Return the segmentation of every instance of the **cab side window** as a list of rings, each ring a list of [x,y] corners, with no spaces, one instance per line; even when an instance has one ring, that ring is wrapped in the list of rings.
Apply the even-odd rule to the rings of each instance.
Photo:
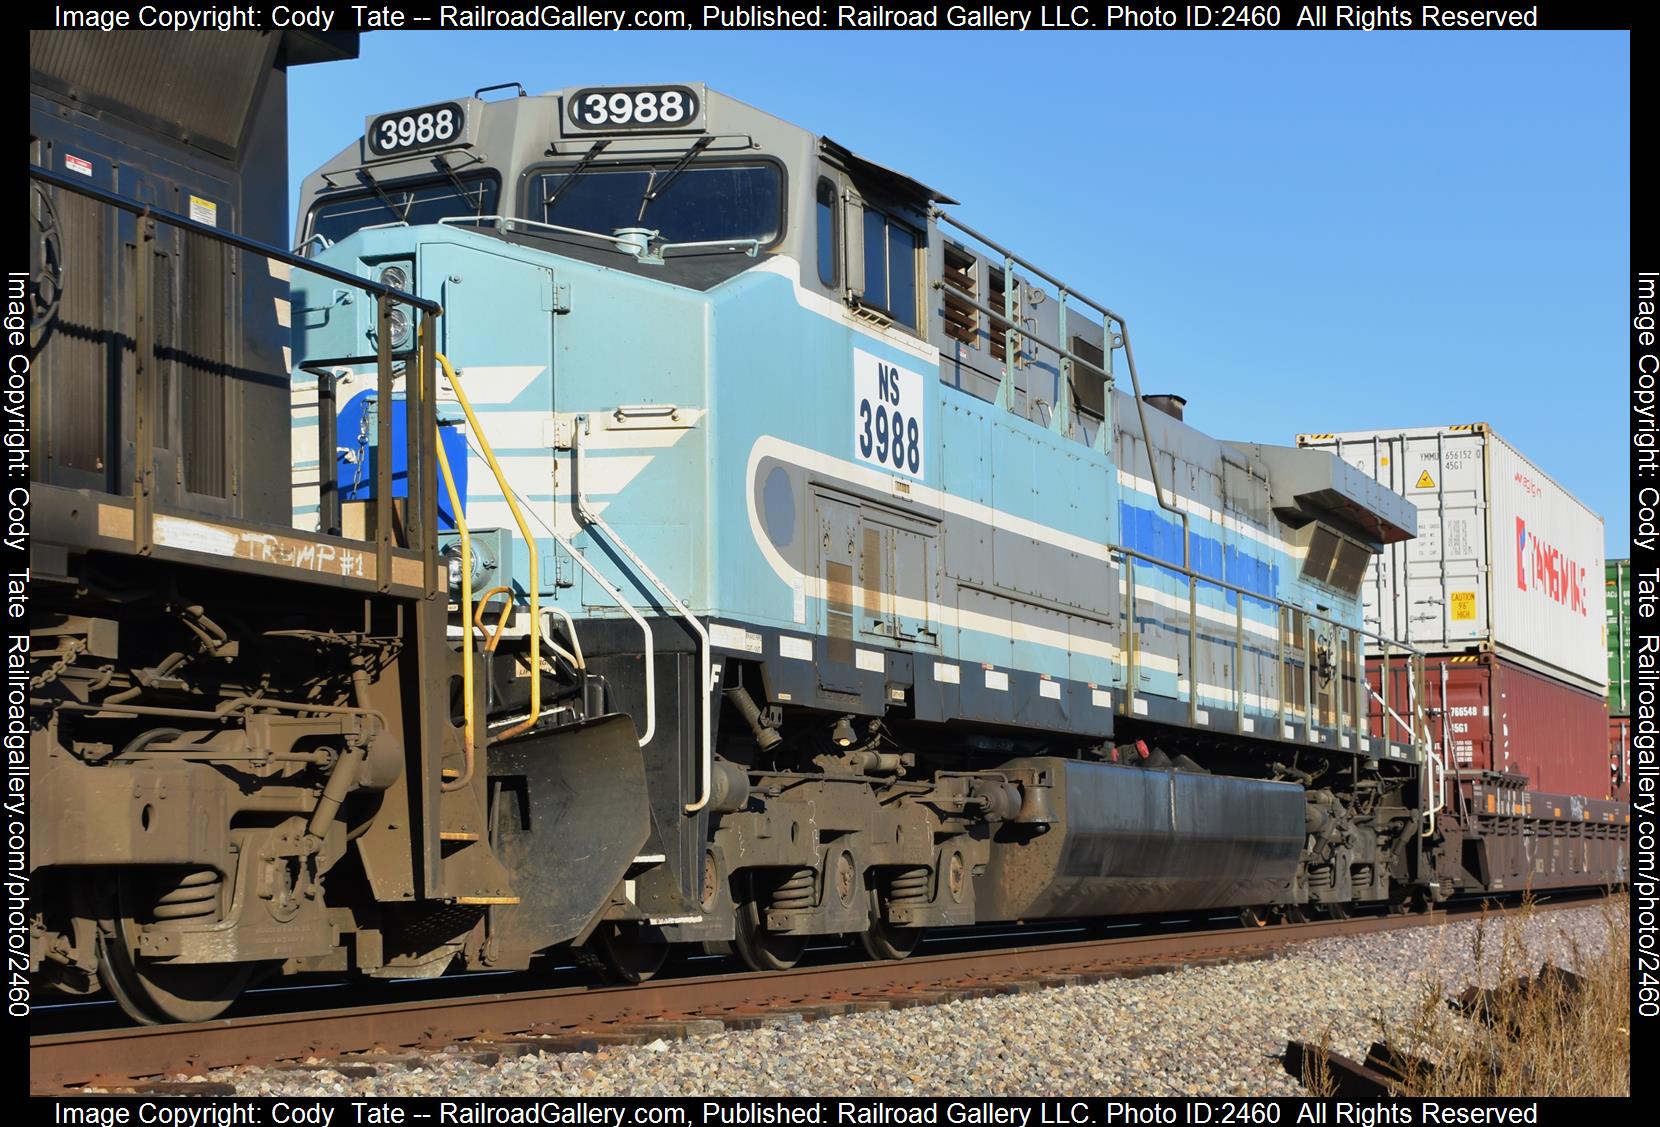
[[[915,331],[918,325],[917,286],[919,236],[915,230],[888,214],[872,207],[867,203],[864,213],[864,302],[891,316],[894,322]]]
[[[817,267],[820,280],[827,288],[836,289],[838,279],[837,209],[838,201],[835,185],[829,179],[820,179],[816,194],[817,251]]]

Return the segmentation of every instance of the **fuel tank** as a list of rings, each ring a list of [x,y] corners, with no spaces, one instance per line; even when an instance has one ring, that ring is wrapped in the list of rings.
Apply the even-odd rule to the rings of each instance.
[[[1299,785],[1168,770],[1163,771],[1046,757],[1013,761],[1004,768],[1048,786],[1047,804],[1053,817],[1047,827],[1009,823],[995,833],[987,869],[976,877],[977,917],[986,920],[1104,915],[1287,902],[1304,840],[1304,791]]]

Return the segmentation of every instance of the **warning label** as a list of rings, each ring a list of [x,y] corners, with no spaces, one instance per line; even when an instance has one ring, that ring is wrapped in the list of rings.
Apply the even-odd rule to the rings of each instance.
[[[1424,470],[1418,479],[1415,487],[1419,489],[1424,489],[1435,488],[1436,484],[1432,476],[1428,470]]]
[[[1452,621],[1472,621],[1477,617],[1476,606],[1476,594],[1472,591],[1455,591],[1450,593],[1450,609]]]
[[[196,222],[212,226],[217,226],[217,206],[214,202],[203,199],[191,194],[188,201],[188,210],[189,218]]]

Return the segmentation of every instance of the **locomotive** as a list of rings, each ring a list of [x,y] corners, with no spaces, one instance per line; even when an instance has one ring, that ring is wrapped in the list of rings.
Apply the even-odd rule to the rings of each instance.
[[[1326,451],[1212,439],[1183,422],[1180,396],[1143,395],[1124,318],[955,219],[942,192],[697,83],[470,96],[377,115],[301,189],[300,251],[213,274],[191,246],[160,286],[135,269],[133,219],[110,224],[86,209],[55,153],[141,118],[86,120],[32,46],[39,197],[65,259],[99,235],[130,240],[103,276],[149,295],[136,331],[62,272],[62,300],[41,318],[44,356],[109,398],[108,412],[45,414],[36,447],[37,661],[31,764],[37,793],[38,973],[66,990],[106,989],[141,1022],[211,1017],[259,975],[325,972],[404,978],[525,966],[570,950],[621,982],[648,979],[677,946],[729,952],[756,970],[791,967],[814,936],[847,936],[868,958],[905,958],[930,927],[1190,910],[1236,910],[1248,923],[1426,902],[1485,887],[1591,885],[1623,880],[1625,843],[1613,811],[1595,836],[1533,834],[1495,870],[1475,824],[1448,826],[1446,771],[1430,747],[1419,655],[1365,629],[1359,587],[1372,554],[1415,533],[1413,506]],[[186,489],[203,432],[197,369],[215,377],[233,437],[220,493]],[[171,133],[176,229],[202,240],[191,177],[227,174]],[[61,449],[101,416],[102,477],[71,478]],[[279,224],[244,178],[236,219],[265,243]],[[204,345],[189,284],[234,298]],[[306,56],[261,39],[270,76]],[[1368,681],[1369,653],[1400,673]]]

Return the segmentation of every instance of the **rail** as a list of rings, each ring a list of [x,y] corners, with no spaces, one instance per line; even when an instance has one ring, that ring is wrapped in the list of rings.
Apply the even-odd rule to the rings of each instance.
[[[633,1036],[645,1039],[684,1037],[689,1019],[722,1020],[739,1029],[752,1025],[758,1011],[784,1006],[795,1013],[818,1002],[820,1016],[996,994],[1012,994],[1067,981],[1056,976],[1142,977],[1190,965],[1264,956],[1269,948],[1316,939],[1432,926],[1493,911],[1486,897],[1440,906],[1423,914],[1372,916],[1255,928],[1229,927],[1046,943],[1031,937],[1013,947],[990,952],[973,943],[896,962],[835,963],[775,972],[747,972],[655,980],[647,986],[560,987],[502,992],[501,978],[480,982],[480,993],[354,1005],[331,1009],[236,1016],[207,1023],[48,1032],[39,1013],[30,1040],[30,1088],[33,1093],[62,1095],[81,1086],[123,1087],[134,1080],[289,1060],[318,1060],[344,1065],[347,1053],[442,1049],[448,1045],[491,1051],[528,1038],[548,1052],[580,1051]],[[1499,910],[1534,913],[1579,907],[1589,902],[1557,897]]]

